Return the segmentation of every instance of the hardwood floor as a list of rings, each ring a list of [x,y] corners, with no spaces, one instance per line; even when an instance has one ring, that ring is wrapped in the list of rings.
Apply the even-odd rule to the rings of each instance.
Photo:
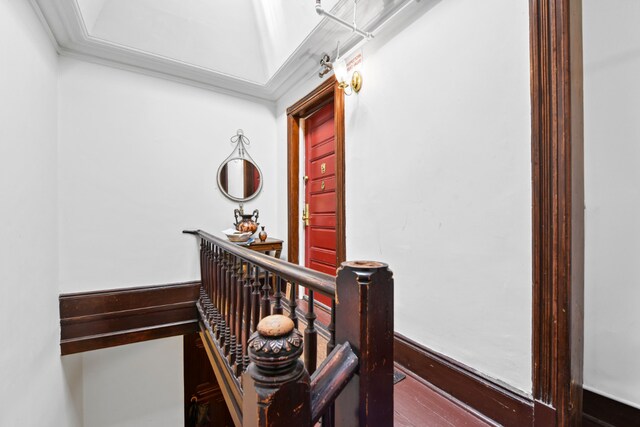
[[[399,427],[486,427],[495,425],[469,410],[454,399],[450,397],[399,365],[395,364],[396,369],[406,374],[406,378],[394,385],[394,426]],[[326,327],[330,320],[329,313],[317,308],[316,313],[318,317],[316,323],[320,327]],[[300,330],[303,331],[305,326],[303,313],[307,310],[307,301],[299,300],[298,307],[301,311],[300,316]],[[326,339],[320,335],[318,338],[319,364],[327,354],[322,352],[326,344]]]
[[[405,373],[408,377],[394,385],[394,426],[399,427],[485,427],[493,425],[471,412],[451,399],[444,396],[428,385],[424,381],[413,376],[413,374],[396,364],[396,368]]]

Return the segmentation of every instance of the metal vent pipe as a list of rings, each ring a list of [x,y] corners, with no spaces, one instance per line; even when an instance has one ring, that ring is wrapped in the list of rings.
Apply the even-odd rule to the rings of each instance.
[[[324,16],[350,29],[354,32],[367,39],[371,39],[375,36],[370,32],[365,32],[357,28],[355,21],[352,24],[330,13],[323,9],[321,4],[321,0],[316,0],[315,10],[320,16]]]

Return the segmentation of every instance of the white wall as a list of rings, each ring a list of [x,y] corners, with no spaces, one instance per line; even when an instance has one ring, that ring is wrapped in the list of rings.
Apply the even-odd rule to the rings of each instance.
[[[188,281],[200,278],[196,238],[181,233],[183,229],[199,228],[216,233],[231,226],[236,203],[226,200],[217,188],[215,172],[234,147],[229,140],[240,127],[251,140],[250,154],[264,172],[264,186],[260,196],[245,205],[247,210],[260,209],[260,222],[277,237],[275,167],[275,123],[272,107],[164,80],[62,57],[59,63],[59,146],[58,150],[59,242],[59,276],[62,293]],[[85,426],[103,426],[178,425],[167,411],[182,418],[182,346],[177,339],[93,352],[82,355],[84,414]],[[145,356],[154,363],[142,367]],[[160,412],[158,404],[168,410]]]
[[[78,377],[81,367],[76,357],[62,361],[59,354],[58,273],[56,186],[56,135],[57,131],[56,52],[27,1],[1,0],[0,5],[0,267],[0,336],[3,342],[0,354],[0,426],[78,426],[82,418]]]
[[[584,387],[640,408],[640,365],[637,358],[640,351],[640,312],[637,305],[640,300],[640,270],[637,263],[640,258],[640,167],[640,73],[640,3],[633,0],[613,0],[609,1],[585,0],[583,5],[584,61],[585,181],[586,201],[585,230],[586,234],[585,291],[585,332]]]
[[[394,37],[382,35],[364,48],[363,91],[346,98],[346,226],[348,259],[373,259],[388,262],[395,275],[396,331],[526,393],[531,393],[531,184],[528,7],[526,2],[451,0],[439,2],[422,2],[414,6],[415,22]],[[279,188],[286,189],[286,108],[322,82],[314,76],[278,102],[279,159]],[[279,204],[286,205],[286,192],[281,192]],[[280,229],[285,230],[286,216],[280,216]]]
[[[264,186],[260,196],[246,204],[245,209],[259,208],[261,223],[271,228],[276,236],[275,175],[275,126],[272,109],[268,106],[172,82],[62,57],[60,61],[59,199],[60,209],[60,281],[63,292],[84,291],[185,281],[200,278],[196,240],[181,233],[184,229],[201,228],[215,233],[230,226],[234,221],[233,210],[238,204],[224,198],[216,186],[216,170],[234,147],[229,140],[240,127],[251,141],[249,152],[264,174]]]
[[[83,353],[83,363],[84,427],[95,427],[128,426],[133,427],[180,426],[184,425],[183,410],[183,381],[182,336],[163,339]]]

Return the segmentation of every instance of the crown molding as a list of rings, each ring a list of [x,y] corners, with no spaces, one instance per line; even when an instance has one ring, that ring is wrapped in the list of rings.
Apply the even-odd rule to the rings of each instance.
[[[326,19],[322,20],[269,79],[263,83],[252,81],[170,58],[129,47],[91,36],[86,27],[76,0],[55,1],[43,0],[29,0],[52,39],[59,54],[105,65],[167,79],[231,95],[267,103],[274,105],[277,100],[300,81],[317,72],[319,68],[318,59],[323,52],[333,52],[337,39],[344,38],[348,31],[337,27]],[[379,24],[399,14],[409,19],[411,13],[401,13],[413,0],[400,0],[370,20],[363,28],[376,28]],[[353,0],[339,0],[331,12],[344,15]],[[357,44],[359,37],[354,35],[345,42],[342,51],[347,51]]]

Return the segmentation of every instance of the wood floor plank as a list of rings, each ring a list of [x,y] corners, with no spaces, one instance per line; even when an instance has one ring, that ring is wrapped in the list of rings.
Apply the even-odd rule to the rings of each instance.
[[[489,427],[493,425],[478,417],[453,401],[413,377],[411,373],[403,370],[408,376],[394,386],[394,425],[400,427]]]

